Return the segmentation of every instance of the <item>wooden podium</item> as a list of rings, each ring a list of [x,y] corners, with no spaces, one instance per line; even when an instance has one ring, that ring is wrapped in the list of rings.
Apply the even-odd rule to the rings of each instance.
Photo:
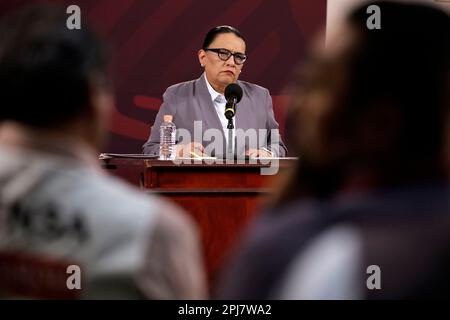
[[[206,267],[210,280],[210,284],[214,286],[216,277],[226,259],[239,239],[242,232],[257,212],[259,207],[274,190],[272,186],[286,168],[292,166],[296,159],[279,159],[278,165],[279,169],[277,175],[261,175],[261,169],[270,165],[255,161],[242,163],[227,164],[224,159],[213,163],[195,160],[190,163],[176,164],[171,161],[136,159],[112,158],[103,160],[104,168],[134,184],[138,184],[148,192],[158,194],[170,199],[186,210],[197,223],[203,245]]]

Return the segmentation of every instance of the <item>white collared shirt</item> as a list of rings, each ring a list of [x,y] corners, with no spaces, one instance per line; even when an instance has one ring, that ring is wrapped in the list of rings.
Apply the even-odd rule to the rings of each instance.
[[[228,147],[228,128],[227,130],[228,120],[225,116],[225,109],[226,101],[225,97],[214,89],[210,84],[207,78],[205,72],[204,76],[207,87],[219,118],[221,122],[225,140]],[[274,157],[274,153],[268,149],[264,147],[261,148],[271,154],[269,155]],[[235,141],[235,128],[232,132],[233,141]],[[232,122],[235,123],[236,114]],[[236,147],[234,145],[234,150]]]
[[[205,72],[205,76],[204,76],[208,90],[210,94],[215,108],[220,121],[222,125],[223,132],[225,137],[226,143],[228,146],[228,131],[227,127],[228,123],[228,119],[225,116],[225,109],[226,101],[225,96],[215,90],[210,84],[207,78]],[[233,130],[233,141],[235,138],[235,130]],[[233,118],[233,122],[234,124],[234,120]]]

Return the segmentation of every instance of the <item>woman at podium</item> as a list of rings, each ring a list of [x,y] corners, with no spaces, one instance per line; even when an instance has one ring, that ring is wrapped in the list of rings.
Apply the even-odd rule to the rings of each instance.
[[[225,155],[231,148],[234,154],[240,156],[265,157],[284,157],[288,151],[279,136],[279,126],[274,116],[271,97],[267,89],[254,84],[238,80],[247,59],[245,38],[238,30],[230,26],[217,26],[209,31],[206,35],[202,47],[198,52],[198,59],[201,66],[204,70],[203,74],[197,79],[170,86],[163,95],[163,102],[154,122],[149,139],[143,146],[143,153],[148,154],[158,154],[160,140],[159,129],[165,115],[171,115],[178,131],[177,140],[177,155],[206,154],[216,156]],[[239,102],[233,104],[232,98],[226,99],[225,90],[230,84],[236,84],[240,87],[242,96]],[[229,120],[225,115],[225,110],[232,108],[232,115]]]

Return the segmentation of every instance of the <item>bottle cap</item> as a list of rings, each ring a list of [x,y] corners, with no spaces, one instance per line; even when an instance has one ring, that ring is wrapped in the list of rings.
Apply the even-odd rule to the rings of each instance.
[[[171,115],[164,115],[163,120],[164,118],[164,122],[172,122],[173,118],[173,116]]]

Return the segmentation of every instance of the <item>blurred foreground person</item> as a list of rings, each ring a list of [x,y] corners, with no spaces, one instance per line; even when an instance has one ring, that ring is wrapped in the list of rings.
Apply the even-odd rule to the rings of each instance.
[[[42,6],[23,9],[4,18],[0,25],[0,122],[0,297],[56,298],[115,298],[192,299],[205,297],[205,284],[198,239],[192,222],[177,208],[159,199],[145,194],[103,173],[97,160],[97,150],[102,145],[113,103],[107,71],[108,64],[104,48],[94,35],[83,24],[81,30],[67,30],[65,9]]]
[[[300,163],[277,200],[277,204],[259,219],[223,280],[220,297],[236,299],[272,298],[281,299],[388,299],[450,297],[450,192],[447,176],[445,155],[448,151],[450,74],[450,19],[447,14],[424,5],[387,2],[374,2],[381,10],[381,30],[367,28],[367,4],[356,9],[350,14],[344,27],[321,53],[316,52],[299,77],[292,105],[297,121],[296,150],[300,155]]]

